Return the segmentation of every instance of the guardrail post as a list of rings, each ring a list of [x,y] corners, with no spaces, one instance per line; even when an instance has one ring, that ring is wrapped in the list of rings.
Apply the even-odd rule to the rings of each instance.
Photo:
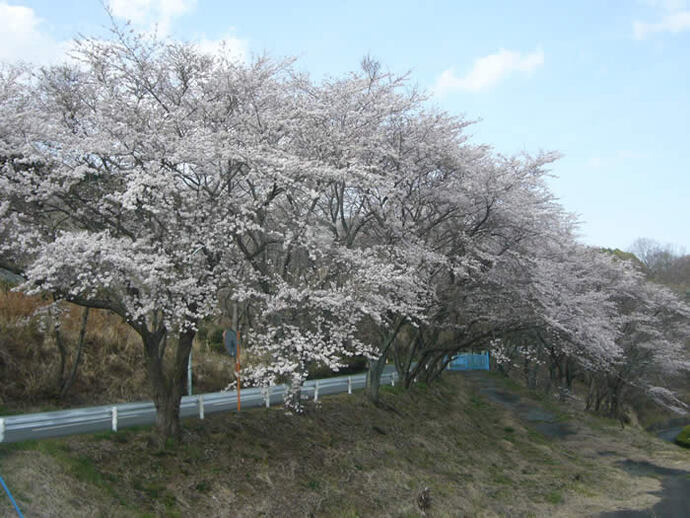
[[[314,402],[317,402],[318,400],[319,384],[318,379],[315,383],[314,400]]]
[[[268,408],[270,407],[270,401],[271,391],[271,387],[269,386],[267,387],[266,388],[264,393],[265,395],[265,407]]]
[[[205,417],[204,412],[204,406],[203,395],[198,396],[199,413],[199,417],[202,421]]]
[[[0,443],[4,442],[5,423],[5,419],[4,418],[0,418]]]
[[[391,376],[391,384],[394,388],[395,386],[395,373],[392,373]]]
[[[118,411],[116,406],[113,406],[111,410],[112,419],[111,422],[112,430],[113,432],[117,432],[118,426]]]
[[[352,394],[352,380],[351,376],[348,376],[348,394]]]
[[[192,396],[192,378],[193,374],[192,369],[192,349],[190,349],[189,356],[188,355],[187,376],[187,386],[188,396]]]

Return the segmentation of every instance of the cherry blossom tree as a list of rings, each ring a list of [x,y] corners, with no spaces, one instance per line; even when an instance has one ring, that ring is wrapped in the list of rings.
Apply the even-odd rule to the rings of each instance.
[[[604,287],[612,293],[616,304],[619,333],[617,344],[622,353],[611,364],[588,369],[589,390],[587,404],[592,409],[620,419],[625,413],[625,407],[633,396],[649,397],[657,403],[679,413],[687,412],[688,404],[678,399],[670,387],[673,378],[690,373],[690,359],[687,352],[686,344],[690,331],[690,307],[668,289],[645,279],[644,273],[639,271],[631,263],[606,256],[610,263],[608,269],[601,269],[610,282]]]
[[[284,259],[272,261],[282,269],[282,280],[294,290],[295,283],[300,286],[300,299],[290,306],[292,322],[297,322],[297,308],[308,308],[313,319],[315,308],[305,304],[306,299],[317,301],[332,318],[338,314],[347,315],[351,336],[339,345],[340,353],[344,352],[343,344],[357,344],[354,350],[370,357],[369,387],[376,387],[385,362],[385,354],[390,341],[406,318],[419,310],[427,288],[415,278],[415,266],[419,263],[414,234],[404,227],[404,197],[413,194],[406,192],[405,175],[422,174],[420,166],[413,170],[405,161],[412,162],[414,150],[418,152],[432,140],[417,139],[411,132],[420,130],[422,97],[415,92],[404,90],[404,79],[380,73],[375,63],[365,61],[362,72],[314,86],[307,78],[295,77],[297,103],[293,111],[301,124],[291,132],[291,143],[306,163],[320,163],[325,167],[311,187],[311,198],[294,204],[295,196],[287,197],[288,205],[279,205],[280,225],[284,228],[293,224],[288,245],[284,246]],[[287,272],[296,266],[297,251],[304,247],[302,265],[309,263],[301,275]],[[438,121],[453,129],[458,124],[455,120],[439,117]],[[304,280],[308,278],[319,293],[306,292]],[[454,137],[452,133],[443,135],[446,142]],[[330,306],[323,304],[327,292]],[[301,347],[302,354],[312,348]],[[286,349],[274,342],[274,347]],[[442,135],[437,129],[434,135]]]
[[[312,363],[338,370],[350,355],[365,355],[370,360],[366,394],[376,402],[382,370],[391,355],[407,383],[437,378],[455,352],[489,345],[500,360],[545,361],[567,386],[575,368],[601,379],[615,378],[629,384],[652,379],[627,365],[655,364],[647,373],[684,367],[678,336],[667,329],[687,320],[687,309],[669,294],[646,285],[638,274],[609,258],[575,243],[573,219],[558,204],[544,181],[556,153],[503,158],[486,146],[471,145],[463,133],[469,122],[431,108],[425,95],[408,86],[406,78],[382,72],[379,64],[367,57],[358,72],[317,83],[294,71],[291,62],[260,58],[248,64],[236,63],[229,56],[204,54],[192,45],[162,40],[115,27],[113,40],[79,40],[72,63],[38,70],[11,66],[0,73],[0,266],[22,275],[26,292],[46,292],[86,307],[105,308],[121,316],[142,338],[159,428],[164,437],[179,437],[179,402],[184,389],[187,360],[200,320],[218,314],[220,297],[241,307],[244,342],[256,360],[246,374],[254,384],[289,383],[288,406],[299,411],[299,390]],[[621,394],[608,383],[607,394]]]
[[[586,407],[619,419],[624,413],[624,407],[631,395],[650,396],[659,403],[679,411],[687,405],[676,397],[666,384],[670,378],[687,370],[690,365],[683,345],[689,333],[690,309],[668,290],[646,280],[635,264],[604,252],[572,243],[559,250],[551,248],[551,253],[534,258],[534,266],[538,269],[531,284],[532,325],[527,331],[514,336],[507,336],[495,344],[494,358],[507,365],[516,364],[524,368],[526,379],[534,378],[537,365],[548,366],[550,387],[554,382],[563,395],[572,390],[572,381],[576,376],[587,384]]]
[[[533,281],[527,274],[530,258],[549,241],[562,242],[559,232],[564,226],[564,216],[543,181],[547,166],[556,156],[548,153],[537,157],[510,158],[494,157],[486,150],[481,150],[470,163],[461,163],[453,180],[439,187],[439,201],[432,205],[442,209],[443,221],[428,239],[429,245],[448,259],[433,273],[436,292],[435,304],[430,310],[430,319],[411,334],[407,343],[395,348],[406,360],[398,363],[408,385],[416,378],[432,379],[441,372],[453,355],[461,350],[486,344],[495,337],[519,331],[533,323],[526,294]],[[411,368],[413,355],[418,358],[415,367]]]
[[[262,215],[279,190],[276,181],[297,166],[276,143],[277,120],[285,114],[282,104],[285,64],[260,59],[248,66],[237,64],[226,58],[203,55],[190,45],[161,41],[117,29],[111,41],[80,40],[74,57],[79,64],[48,68],[25,75],[13,71],[2,75],[0,209],[2,213],[0,256],[3,266],[26,276],[25,291],[52,291],[56,296],[89,307],[106,308],[118,314],[141,335],[157,414],[157,425],[164,436],[179,436],[179,403],[186,375],[186,363],[199,320],[215,311],[219,287],[242,285],[237,276],[246,276],[246,246],[255,232],[262,232]]]

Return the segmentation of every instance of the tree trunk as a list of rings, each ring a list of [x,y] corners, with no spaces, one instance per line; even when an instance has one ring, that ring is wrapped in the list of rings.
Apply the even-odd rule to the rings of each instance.
[[[74,382],[75,381],[81,359],[85,339],[85,335],[88,321],[90,307],[84,307],[82,313],[81,325],[79,335],[76,354],[72,366],[70,373],[67,378],[63,381],[60,392],[59,397],[64,398]]]
[[[586,398],[586,410],[591,410],[595,397],[595,379],[594,375],[589,375],[588,391]]]
[[[302,369],[299,378],[291,378],[287,384],[287,388],[284,401],[286,407],[290,410],[297,414],[301,414],[304,413],[304,406],[302,403],[302,388],[303,384],[306,379],[306,369]]]
[[[368,399],[374,403],[378,403],[379,399],[380,380],[386,364],[387,351],[377,359],[370,359],[368,362],[369,366],[366,379],[366,385],[365,392]]]
[[[594,403],[594,410],[597,414],[601,412],[601,404],[603,403],[607,393],[606,389],[601,385],[597,385],[597,395],[596,399]]]
[[[153,398],[156,409],[156,427],[162,440],[172,439],[177,441],[181,438],[180,405],[181,398],[185,390],[187,375],[187,363],[195,332],[194,330],[186,330],[179,333],[177,346],[171,362],[167,366],[164,358],[166,334],[165,328],[160,328],[154,332],[145,334],[144,340],[147,368],[152,386]]]
[[[58,398],[61,393],[64,381],[64,374],[67,362],[67,350],[64,344],[63,337],[61,331],[61,322],[57,319],[61,318],[58,316],[53,316],[53,327],[55,343],[58,349],[60,360],[56,376],[56,385]]]
[[[422,341],[422,329],[421,323],[410,340],[406,345],[404,354],[399,351],[403,348],[394,347],[393,349],[396,369],[400,380],[405,380],[409,373],[416,353]]]
[[[550,362],[548,367],[549,375],[546,386],[545,387],[545,392],[550,393],[556,377],[556,374],[553,362]]]
[[[440,354],[434,363],[434,370],[427,375],[429,385],[437,379],[446,371],[447,367],[451,360],[451,355]]]
[[[395,322],[389,333],[385,334],[384,337],[379,358],[368,361],[369,367],[367,374],[365,392],[368,399],[377,405],[379,398],[379,391],[381,378],[391,346],[402,326],[405,321],[405,317],[398,317]]]
[[[558,361],[558,385],[559,401],[566,401],[569,396],[570,392],[568,384],[568,362],[567,358],[560,357]]]
[[[573,380],[575,376],[574,366],[572,361],[568,357],[566,360],[565,374],[566,378],[566,387],[570,394],[573,395]]]
[[[427,385],[431,384],[438,374],[439,376],[442,371],[442,367],[444,355],[443,354],[439,355],[438,354],[432,357],[431,361],[426,362],[426,365],[422,375],[423,377],[423,382],[427,384]]]
[[[528,388],[532,388],[530,383],[531,379],[531,374],[530,363],[529,359],[525,356],[523,363],[523,373],[526,385]]]

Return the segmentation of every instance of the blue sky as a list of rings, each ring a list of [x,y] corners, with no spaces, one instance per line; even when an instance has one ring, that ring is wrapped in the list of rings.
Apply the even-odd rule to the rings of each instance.
[[[551,186],[567,210],[580,215],[582,241],[593,245],[626,248],[639,236],[681,246],[690,254],[690,4],[687,0],[465,2],[457,1],[317,1],[109,0],[115,18],[129,18],[144,31],[155,25],[170,36],[211,45],[224,38],[245,60],[256,54],[298,57],[297,66],[317,79],[326,75],[339,75],[356,68],[363,55],[370,54],[395,73],[411,72],[410,81],[433,93],[431,102],[452,113],[482,121],[470,128],[475,143],[487,143],[503,154],[559,150],[564,157],[553,166]],[[25,59],[47,64],[59,59],[69,40],[77,34],[103,35],[110,21],[99,0],[57,1],[0,0],[0,60]]]

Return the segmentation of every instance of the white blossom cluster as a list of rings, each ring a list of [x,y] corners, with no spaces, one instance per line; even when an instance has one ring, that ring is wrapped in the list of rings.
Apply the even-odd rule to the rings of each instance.
[[[667,293],[645,284],[634,271],[574,242],[574,219],[562,210],[543,181],[557,153],[503,158],[486,146],[469,145],[463,132],[469,122],[427,107],[426,97],[367,59],[358,73],[317,83],[294,70],[291,63],[261,58],[247,65],[222,56],[205,55],[193,46],[117,31],[115,41],[82,39],[76,47],[77,64],[40,69],[7,68],[0,73],[0,265],[23,273],[27,292],[51,291],[60,298],[115,311],[143,335],[196,329],[202,319],[217,314],[221,291],[242,308],[244,339],[255,357],[263,360],[247,374],[257,385],[287,380],[296,392],[312,363],[338,370],[352,354],[384,359],[403,323],[418,331],[410,353],[424,369],[450,352],[537,329],[548,344],[593,370],[610,370],[624,362],[630,342],[653,352],[655,362],[674,369],[684,363],[676,340],[661,327],[657,308],[673,320],[688,311]],[[538,359],[544,345],[506,349],[504,341],[493,341],[495,357],[508,362],[511,353]]]

